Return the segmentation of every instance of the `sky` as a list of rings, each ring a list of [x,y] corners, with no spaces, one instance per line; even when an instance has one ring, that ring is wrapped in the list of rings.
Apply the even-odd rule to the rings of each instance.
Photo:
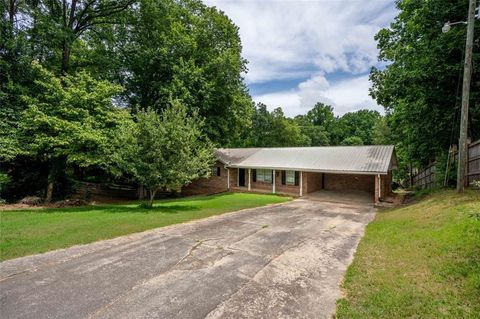
[[[308,112],[317,101],[332,105],[336,115],[365,108],[384,111],[369,95],[369,87],[368,74],[372,66],[383,67],[377,60],[378,52],[374,35],[382,28],[388,26],[397,14],[393,0],[204,0],[207,5],[216,7],[222,11],[238,26],[243,48],[242,56],[248,60],[248,71],[244,77],[254,101],[265,103],[270,111],[280,106],[286,115],[291,117]]]

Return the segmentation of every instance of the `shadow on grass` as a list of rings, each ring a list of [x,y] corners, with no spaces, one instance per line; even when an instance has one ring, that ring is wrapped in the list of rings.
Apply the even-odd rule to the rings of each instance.
[[[201,209],[199,206],[189,205],[159,205],[154,204],[152,208],[140,207],[140,201],[139,203],[123,205],[96,205],[76,207],[58,208],[50,208],[34,210],[24,210],[6,211],[1,213],[8,213],[12,214],[19,213],[46,214],[69,214],[89,212],[94,213],[105,213],[109,214],[124,213],[142,214],[149,213],[158,213],[175,214],[190,211],[197,211]]]

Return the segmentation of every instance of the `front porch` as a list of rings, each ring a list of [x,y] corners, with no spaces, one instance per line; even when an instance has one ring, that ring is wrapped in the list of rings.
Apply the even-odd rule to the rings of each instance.
[[[337,195],[343,192],[361,192],[365,198],[364,194],[369,194],[370,201],[379,202],[381,198],[389,194],[391,175],[353,174],[338,174],[317,172],[297,171],[291,171],[271,169],[243,168],[228,168],[228,183],[230,191],[264,193],[270,193],[300,197],[320,191],[337,191]]]

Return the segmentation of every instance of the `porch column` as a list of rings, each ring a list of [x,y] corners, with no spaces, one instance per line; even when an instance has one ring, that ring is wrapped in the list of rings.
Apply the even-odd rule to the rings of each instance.
[[[379,188],[378,186],[379,192],[378,197],[379,199],[381,198],[382,190],[381,185],[382,183],[381,176],[382,175],[378,174],[378,178]]]
[[[300,176],[300,197],[303,196],[303,172],[301,171],[299,172]]]
[[[251,170],[249,167],[248,172],[248,191],[252,190],[251,189]]]
[[[227,168],[227,189],[230,189],[230,175],[229,171],[230,172],[229,168]]]
[[[273,170],[273,182],[272,193],[275,193],[276,176],[275,178],[276,173],[275,170]]]

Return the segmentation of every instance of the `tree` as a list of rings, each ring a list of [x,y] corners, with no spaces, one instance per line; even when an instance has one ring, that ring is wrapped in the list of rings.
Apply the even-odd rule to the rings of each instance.
[[[458,132],[460,92],[461,87],[466,28],[462,25],[455,26],[446,34],[442,33],[441,28],[446,21],[464,21],[468,10],[468,1],[431,0],[433,1],[397,1],[398,15],[388,28],[381,29],[375,37],[379,48],[379,60],[388,65],[382,70],[373,68],[370,77],[373,84],[371,94],[379,104],[384,106],[388,116],[393,139],[396,144],[399,156],[406,156],[405,161],[416,164],[420,166],[426,164],[437,156],[448,152],[449,146],[458,140]],[[480,78],[474,74],[471,89],[471,100],[469,126],[472,139],[480,138]],[[473,57],[473,65],[480,64],[480,55],[476,52]],[[477,39],[480,32],[480,24],[475,24]]]
[[[237,142],[241,133],[250,125],[249,121],[253,111],[253,104],[241,76],[246,70],[246,61],[241,56],[241,43],[237,28],[227,16],[216,9],[207,7],[197,0],[187,1],[168,1],[142,0],[131,12],[131,25],[124,25],[121,32],[125,34],[125,40],[119,43],[122,62],[127,72],[121,72],[121,81],[126,87],[125,97],[129,104],[140,109],[152,108],[159,114],[169,106],[171,99],[179,100],[185,105],[189,114],[193,114],[195,109],[205,119],[204,130],[212,141],[223,146],[227,146]]]
[[[127,119],[126,112],[118,109],[112,104],[112,98],[121,92],[121,88],[106,81],[97,81],[84,72],[59,78],[36,63],[32,67],[38,73],[33,96],[23,96],[28,108],[23,112],[18,127],[18,139],[27,154],[32,157],[49,164],[48,184],[45,201],[49,202],[52,198],[54,186],[58,178],[65,173],[66,165],[77,165],[81,167],[89,167],[93,166],[106,167],[105,152],[119,125]]]
[[[310,119],[309,115],[297,115],[294,119],[300,128],[301,133],[309,141],[305,143],[305,145],[312,146],[320,146],[329,145],[330,141],[329,140],[329,132],[327,132],[323,126],[315,125]]]
[[[381,117],[377,111],[363,109],[358,111],[346,113],[342,117],[337,120],[336,126],[340,129],[335,133],[337,134],[333,133],[337,139],[343,142],[347,138],[353,136],[360,138],[362,140],[362,144],[369,145],[373,144],[373,138],[375,125],[380,121]]]
[[[315,126],[322,126],[328,131],[335,121],[335,117],[333,111],[333,107],[320,102],[317,102],[310,111],[309,110],[306,116]]]
[[[152,109],[142,110],[137,113],[135,123],[125,123],[115,140],[114,144],[113,168],[117,173],[122,172],[129,174],[140,184],[147,188],[150,194],[148,206],[152,207],[155,196],[158,190],[178,190],[183,186],[200,177],[207,177],[210,173],[210,169],[214,162],[214,150],[210,142],[201,131],[202,121],[198,120],[198,114],[188,116],[186,107],[177,101],[173,101],[171,106],[164,110],[160,116]]]
[[[343,141],[342,139],[341,145],[349,146],[350,145],[364,145],[362,138],[361,138],[357,136],[348,136],[350,137],[346,137]]]
[[[96,27],[115,23],[118,15],[127,9],[136,0],[51,0],[47,1],[43,0],[29,2],[29,8],[28,12],[32,19],[32,23],[28,31],[32,44],[34,55],[39,61],[52,66],[51,70],[58,72],[63,75],[67,74],[70,70],[70,64],[72,56],[72,48],[78,49],[82,48],[82,37],[90,32],[98,32]],[[53,68],[58,66],[58,70]]]
[[[310,141],[309,137],[303,134],[298,122],[293,119],[286,118],[281,108],[277,108],[271,112],[269,112],[264,104],[258,103],[252,118],[252,126],[249,146],[262,147],[279,147],[298,146],[309,145]]]

